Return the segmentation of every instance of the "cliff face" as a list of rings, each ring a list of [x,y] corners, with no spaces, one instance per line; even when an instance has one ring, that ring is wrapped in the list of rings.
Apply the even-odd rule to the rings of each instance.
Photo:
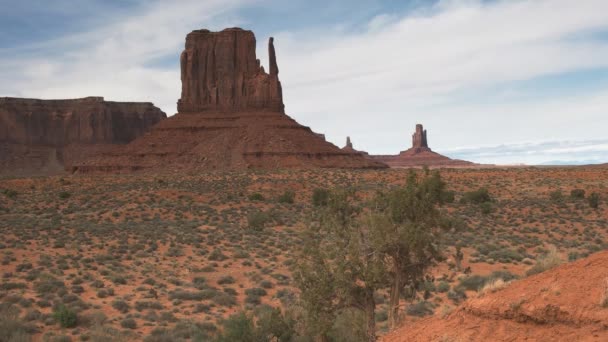
[[[270,111],[283,112],[282,88],[278,78],[278,66],[276,60],[276,55],[272,37],[268,44],[270,64],[269,73],[265,72],[255,54],[256,41],[253,32],[235,28],[224,30],[220,32],[211,32],[207,30],[200,30],[194,31],[187,35],[185,49],[180,56],[182,88],[181,98],[178,102],[178,109],[179,113],[212,111],[229,112],[265,110]]]
[[[142,170],[174,169],[180,171],[217,169],[276,168],[383,168],[387,165],[363,157],[360,153],[345,151],[330,143],[307,127],[301,125],[284,113],[281,84],[278,77],[279,72],[273,38],[269,38],[268,49],[270,65],[267,74],[256,57],[256,40],[252,32],[232,27],[217,33],[199,29],[187,35],[185,49],[180,58],[181,66],[182,92],[178,105],[179,113],[155,126],[149,133],[127,145],[79,164],[74,170],[84,173],[130,172]]]
[[[131,103],[109,102],[100,97],[88,97],[88,98],[69,100],[47,100],[12,98],[0,98],[0,163],[2,174],[14,171],[33,173],[58,170],[71,167],[72,163],[91,155],[110,145],[127,143],[142,135],[153,125],[166,118],[166,114],[149,103]]]

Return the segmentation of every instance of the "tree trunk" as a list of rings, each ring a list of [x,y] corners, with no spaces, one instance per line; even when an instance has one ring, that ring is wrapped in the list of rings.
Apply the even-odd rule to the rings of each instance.
[[[400,295],[401,290],[402,286],[402,275],[400,270],[398,266],[394,266],[393,270],[394,274],[393,284],[391,285],[389,303],[388,312],[389,330],[395,329],[398,322],[399,313]]]
[[[366,314],[367,322],[367,334],[368,342],[376,342],[376,337],[375,330],[376,332],[375,311],[376,306],[374,296],[374,290],[366,290],[365,310]]]

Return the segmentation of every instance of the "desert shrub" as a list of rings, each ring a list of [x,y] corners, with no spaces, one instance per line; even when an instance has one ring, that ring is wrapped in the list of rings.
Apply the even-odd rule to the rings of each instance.
[[[30,341],[31,337],[30,336],[38,332],[36,326],[30,323],[26,323],[19,319],[19,309],[11,305],[2,305],[0,308],[0,341],[16,341],[14,342],[23,341]]]
[[[213,302],[220,306],[231,307],[235,305],[236,305],[236,298],[233,296],[227,293],[219,293],[212,298]]]
[[[422,317],[428,315],[432,315],[434,311],[431,303],[426,301],[420,301],[416,303],[408,305],[407,309],[406,310],[407,315],[419,317]]]
[[[66,191],[61,191],[58,196],[59,196],[60,199],[67,199],[71,197],[71,193],[70,193]]]
[[[23,289],[27,288],[27,285],[24,283],[11,282],[8,282],[0,284],[0,289],[2,290],[6,290]]]
[[[598,193],[594,192],[588,197],[588,201],[591,208],[596,209],[599,207],[600,201],[600,196]]]
[[[470,291],[477,291],[484,285],[487,280],[487,278],[479,275],[472,275],[467,277],[460,279],[460,283],[456,288]]]
[[[250,195],[248,197],[250,201],[264,201],[265,199],[263,195],[259,193],[254,193]]]
[[[34,289],[37,293],[41,295],[50,293],[54,293],[65,287],[64,283],[50,275],[44,274],[40,276],[38,281],[34,283]]]
[[[245,290],[245,294],[249,296],[263,296],[267,295],[267,291],[262,288],[251,288]]]
[[[450,289],[450,285],[449,283],[445,281],[441,281],[436,287],[437,292],[444,293],[449,291]]]
[[[455,192],[453,191],[443,191],[440,195],[440,199],[442,203],[453,203],[455,200]]]
[[[563,201],[564,197],[564,196],[561,190],[557,190],[550,192],[549,196],[551,200],[552,201],[558,203]]]
[[[485,283],[485,284],[479,291],[480,295],[483,295],[489,293],[493,293],[507,286],[509,282],[505,282],[502,278],[498,278],[489,281]]]
[[[123,319],[120,323],[122,328],[135,329],[137,328],[137,324],[135,320],[132,318],[125,318],[127,319]]]
[[[329,190],[320,188],[317,188],[313,190],[312,199],[312,204],[317,207],[321,206],[325,206],[328,204],[329,196]]]
[[[481,188],[475,191],[465,192],[461,200],[464,203],[472,203],[479,204],[492,201],[492,197],[491,196],[486,188]]]
[[[269,215],[267,213],[260,211],[254,211],[247,216],[248,226],[251,229],[255,231],[261,231],[263,230],[270,219]]]
[[[217,342],[230,342],[234,341],[251,342],[255,342],[255,329],[254,324],[252,318],[248,317],[245,313],[240,313],[231,316],[222,323],[223,327],[223,333],[218,337]]]
[[[533,267],[526,271],[526,275],[529,276],[537,274],[553,268],[561,264],[562,260],[557,250],[554,246],[551,246],[547,253],[537,258],[536,264]]]
[[[462,290],[458,288],[453,289],[455,290],[448,291],[447,295],[448,299],[452,300],[455,304],[457,304],[461,301],[467,298],[466,293]]]
[[[112,307],[120,312],[124,314],[125,313],[129,312],[130,308],[129,304],[122,300],[117,299],[112,302]]]
[[[285,192],[278,197],[278,202],[281,203],[289,204],[293,204],[295,199],[295,192],[292,190],[286,190]]]
[[[260,282],[260,286],[265,289],[269,289],[273,288],[273,284],[272,282],[267,280],[264,280]]]
[[[17,191],[10,189],[2,189],[0,192],[1,193],[7,197],[11,199],[15,199],[16,198],[18,194]]]
[[[223,276],[225,277],[221,277],[218,281],[219,286],[220,285],[229,284],[233,284],[235,283],[235,279],[231,276]]]
[[[493,209],[492,203],[490,202],[485,202],[480,204],[481,213],[485,215],[487,215],[491,213]]]
[[[212,261],[222,261],[227,259],[229,258],[225,255],[224,255],[220,249],[216,249],[212,251],[209,256],[208,259]]]
[[[574,199],[584,199],[585,197],[585,190],[581,189],[572,189],[570,193],[570,197]]]
[[[74,328],[77,324],[77,314],[73,311],[63,305],[61,305],[55,309],[53,313],[53,316],[58,323],[59,323],[61,327],[66,328]]]

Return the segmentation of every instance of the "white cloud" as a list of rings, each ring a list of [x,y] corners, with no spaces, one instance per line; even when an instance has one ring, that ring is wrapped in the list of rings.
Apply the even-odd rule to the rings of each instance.
[[[102,96],[115,101],[151,101],[172,115],[175,111],[175,105],[181,91],[177,61],[183,47],[185,35],[192,30],[205,27],[216,29],[237,24],[240,20],[231,14],[241,4],[253,2],[245,0],[197,0],[159,1],[140,1],[137,14],[127,15],[118,13],[117,17],[90,31],[76,33],[34,45],[10,49],[18,57],[10,60],[4,60],[0,67],[0,74],[9,75],[10,82],[4,82],[0,87],[0,93],[43,98],[68,98],[90,96]],[[169,56],[176,60],[175,66],[168,67],[148,66],[151,62]],[[2,55],[10,54],[6,50]]]
[[[509,82],[532,79],[541,76],[599,68],[608,68],[608,41],[591,38],[591,33],[608,29],[608,3],[604,0],[504,0],[485,2],[478,0],[444,0],[435,5],[404,14],[386,13],[378,15],[353,30],[339,23],[297,31],[284,30],[274,34],[287,111],[292,117],[326,135],[333,142],[342,145],[346,135],[352,135],[356,147],[375,153],[395,153],[408,147],[414,124],[420,122],[428,128],[431,146],[441,151],[457,146],[499,145],[506,142],[573,139],[581,140],[605,137],[602,127],[608,127],[608,93],[600,91],[582,94],[571,84],[572,95],[558,98],[542,96],[542,89],[524,94],[518,89],[505,88],[505,100],[483,98],[488,91]],[[0,72],[3,76],[0,94],[44,98],[64,98],[98,95],[112,100],[152,101],[171,115],[180,94],[178,59],[187,32],[199,28],[219,29],[248,22],[258,25],[253,17],[242,21],[234,11],[255,1],[219,0],[139,1],[138,12],[123,14],[87,31],[32,46],[0,51],[0,56],[17,56],[11,59],[1,58]],[[267,62],[266,37],[258,36],[258,57]],[[541,155],[526,155],[519,151],[523,162],[544,160]],[[160,67],[154,63],[160,59],[175,59],[173,66]]]

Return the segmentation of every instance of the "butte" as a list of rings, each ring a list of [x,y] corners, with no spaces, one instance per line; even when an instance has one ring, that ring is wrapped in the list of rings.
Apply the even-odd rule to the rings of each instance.
[[[197,30],[187,34],[185,46],[180,58],[182,89],[177,114],[159,123],[144,135],[127,145],[91,159],[75,167],[73,171],[82,173],[99,172],[130,172],[142,170],[211,170],[297,168],[387,168],[382,162],[364,158],[361,154],[345,151],[328,142],[308,127],[301,125],[285,114],[282,91],[273,39],[269,38],[268,49],[270,64],[267,73],[256,57],[256,40],[253,32],[237,28],[231,28],[218,32]]]
[[[435,152],[428,147],[427,132],[421,124],[417,124],[415,133],[412,136],[412,147],[406,150],[401,152],[397,155],[379,155],[371,156],[373,159],[384,163],[388,165],[392,168],[415,167],[420,167],[424,166],[433,167],[474,167],[478,165],[471,162],[460,160],[455,160]]]

